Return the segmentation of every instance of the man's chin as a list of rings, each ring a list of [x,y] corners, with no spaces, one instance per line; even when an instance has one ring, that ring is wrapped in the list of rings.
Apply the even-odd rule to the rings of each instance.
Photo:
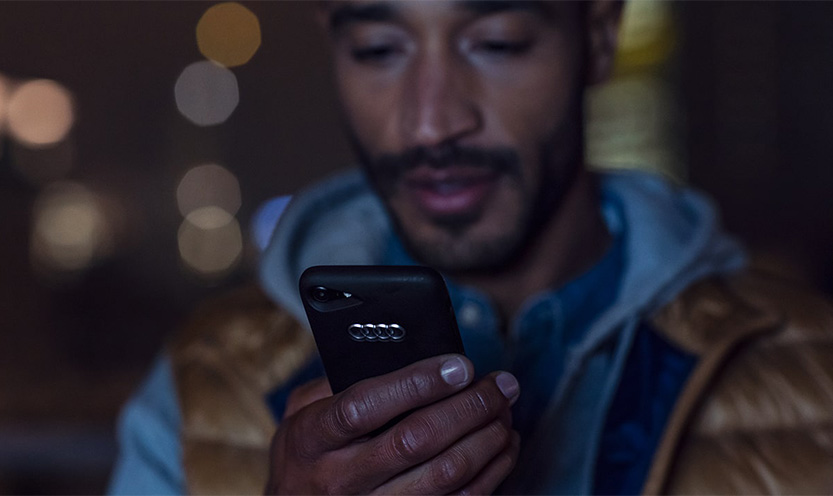
[[[417,261],[447,273],[457,273],[490,270],[510,262],[523,238],[523,220],[510,222],[502,212],[496,212],[478,204],[476,208],[458,210],[454,212],[428,212],[407,201],[407,196],[396,195],[388,199],[385,203],[399,237],[410,253]]]
[[[434,228],[441,231],[451,238],[458,238],[462,237],[477,223],[481,216],[481,212],[477,211],[470,211],[451,214],[430,216],[429,219]]]
[[[431,266],[443,272],[451,274],[490,271],[504,266],[512,259],[517,243],[517,237],[515,233],[506,233],[484,239],[471,237],[467,232],[466,226],[472,225],[461,221],[444,229],[442,235],[410,240],[406,235],[401,236],[410,253],[421,263]]]

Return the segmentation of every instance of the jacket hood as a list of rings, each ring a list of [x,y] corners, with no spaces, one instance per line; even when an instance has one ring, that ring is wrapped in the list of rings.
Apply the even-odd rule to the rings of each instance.
[[[355,170],[334,176],[303,191],[294,197],[281,215],[261,259],[259,274],[262,286],[271,298],[291,313],[301,323],[307,322],[298,288],[298,281],[305,268],[315,265],[369,265],[381,262],[389,235],[392,229],[383,205],[370,187],[363,173]]]
[[[611,231],[624,233],[626,260],[619,295],[611,310],[599,318],[610,323],[597,326],[599,335],[589,341],[598,343],[612,326],[625,315],[653,311],[669,301],[692,282],[710,274],[735,270],[745,263],[744,255],[738,244],[722,231],[716,209],[708,198],[690,189],[676,187],[656,176],[636,171],[602,173],[601,186],[605,216]],[[363,265],[381,263],[392,233],[392,227],[384,207],[361,171],[350,171],[330,178],[302,192],[294,198],[281,216],[261,260],[259,275],[264,288],[271,298],[288,310],[302,323],[306,319],[298,291],[298,280],[303,270],[312,265],[329,264]]]
[[[609,336],[620,323],[635,315],[650,315],[672,300],[691,283],[710,275],[737,271],[746,265],[746,256],[739,243],[722,229],[717,208],[709,198],[693,189],[675,186],[659,176],[637,171],[603,172],[601,184],[604,212],[610,229],[624,235],[625,266],[617,299],[609,309],[595,322],[582,346],[573,351],[577,362]]]

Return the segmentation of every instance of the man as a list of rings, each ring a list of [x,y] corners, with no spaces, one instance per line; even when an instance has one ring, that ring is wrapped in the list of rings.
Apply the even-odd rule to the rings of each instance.
[[[713,207],[701,196],[638,173],[593,175],[583,165],[583,90],[607,78],[614,55],[621,3],[608,1],[582,3],[510,1],[406,2],[324,2],[320,17],[331,38],[336,79],[346,124],[364,168],[323,183],[292,200],[262,258],[261,279],[270,302],[244,291],[208,307],[179,338],[126,411],[122,425],[123,452],[110,489],[115,492],[214,492],[339,493],[476,493],[825,492],[833,488],[833,353],[830,345],[831,307],[812,295],[788,290],[744,271],[745,257],[735,242],[720,231]],[[296,280],[305,267],[318,264],[410,264],[429,264],[446,275],[468,356],[440,356],[358,384],[337,395],[330,394],[303,322]],[[369,435],[404,412],[413,412],[379,435]]]

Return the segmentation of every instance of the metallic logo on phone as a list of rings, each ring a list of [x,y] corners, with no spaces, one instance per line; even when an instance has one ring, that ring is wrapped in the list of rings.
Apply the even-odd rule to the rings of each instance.
[[[404,328],[397,324],[353,324],[348,329],[348,333],[353,340],[361,342],[372,342],[376,341],[383,342],[397,342],[403,340],[406,333]]]

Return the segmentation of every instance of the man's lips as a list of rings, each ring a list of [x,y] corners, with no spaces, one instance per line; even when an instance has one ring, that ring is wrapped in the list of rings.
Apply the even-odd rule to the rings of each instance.
[[[426,166],[422,166],[411,170],[405,174],[403,183],[406,193],[419,209],[429,216],[438,218],[471,214],[481,209],[486,200],[496,184],[499,176],[496,172],[481,167],[459,166],[452,166],[439,169]]]

